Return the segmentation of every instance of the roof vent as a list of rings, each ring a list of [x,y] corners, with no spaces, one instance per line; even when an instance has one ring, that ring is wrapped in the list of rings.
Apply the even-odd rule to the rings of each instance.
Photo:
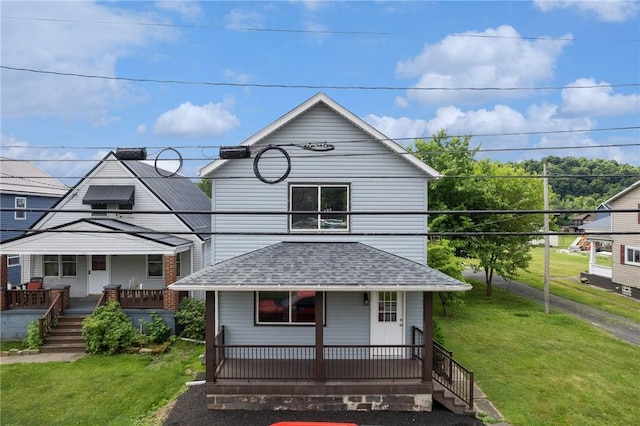
[[[117,148],[115,155],[119,160],[146,160],[147,155],[146,148]]]

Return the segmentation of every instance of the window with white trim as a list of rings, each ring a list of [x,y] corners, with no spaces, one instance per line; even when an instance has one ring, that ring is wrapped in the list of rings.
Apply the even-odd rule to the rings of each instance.
[[[181,276],[181,260],[182,254],[180,253],[175,256],[176,278]]]
[[[636,266],[640,266],[640,248],[636,247],[631,247],[627,246],[626,248],[625,246],[625,264],[635,265]]]
[[[147,278],[162,278],[164,270],[164,256],[155,254],[153,255],[147,255]]]
[[[130,204],[92,204],[91,207],[92,216],[99,216],[104,217],[108,216],[106,210],[118,210],[118,213],[116,213],[116,216],[125,216],[130,217],[133,212],[133,206]]]
[[[350,187],[346,184],[323,184],[313,185],[291,184],[289,191],[289,205],[290,211],[317,211],[317,214],[291,214],[289,224],[291,231],[304,231],[343,232],[349,230],[349,218],[347,214],[335,214],[331,211],[349,211],[350,205]]]
[[[16,266],[20,266],[21,264],[21,260],[20,255],[13,254],[9,254],[8,256],[7,254],[7,263],[8,267]]]
[[[256,293],[256,324],[263,324],[294,325],[305,324],[315,324],[316,316],[316,291],[260,291]],[[323,311],[323,323],[325,317]]]
[[[77,277],[77,257],[74,255],[43,255],[43,266],[44,276],[51,277]]]
[[[15,208],[18,209],[26,209],[27,207],[27,201],[26,197],[15,197]],[[17,220],[25,220],[26,218],[26,211],[15,210],[14,215],[14,219]]]

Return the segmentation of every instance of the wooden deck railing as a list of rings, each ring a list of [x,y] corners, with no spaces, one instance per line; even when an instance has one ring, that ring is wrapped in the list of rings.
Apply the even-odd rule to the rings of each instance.
[[[47,335],[55,325],[58,317],[64,310],[64,298],[62,292],[58,292],[55,296],[51,304],[46,312],[39,320],[39,326],[40,338],[43,343]],[[38,291],[36,290],[30,290],[33,291]]]
[[[164,290],[160,289],[119,289],[119,301],[122,308],[156,309],[163,309],[163,300]]]
[[[474,372],[466,368],[453,359],[453,353],[445,348],[440,343],[433,341],[433,378],[457,396],[466,402],[469,408],[473,408],[474,400]],[[423,341],[423,331],[414,326],[412,330],[412,343],[417,343],[418,351],[415,356],[422,360],[421,345]]]
[[[51,295],[49,289],[29,290],[21,290],[6,290],[8,309],[47,309],[51,304]]]

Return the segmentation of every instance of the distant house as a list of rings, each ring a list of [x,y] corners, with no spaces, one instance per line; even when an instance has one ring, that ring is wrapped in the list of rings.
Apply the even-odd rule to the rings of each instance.
[[[25,259],[20,282],[25,282],[35,276],[43,278],[45,287],[66,286],[72,299],[102,294],[107,286],[126,289],[163,290],[179,277],[189,275],[209,263],[210,226],[211,222],[208,214],[172,213],[187,210],[203,211],[210,208],[210,200],[190,179],[178,175],[168,176],[144,161],[146,153],[137,160],[129,159],[130,155],[119,155],[117,151],[109,153],[61,199],[51,207],[56,211],[45,214],[31,226],[33,231],[2,243],[3,252],[20,254]]]
[[[0,214],[1,229],[0,234],[0,243],[18,236],[25,230],[30,228],[36,220],[44,214],[39,211],[31,211],[27,209],[48,209],[61,197],[67,192],[69,188],[28,161],[0,157],[0,206],[3,210]],[[3,249],[2,253],[7,256],[8,267],[7,272],[7,280],[15,284],[21,282],[22,278],[21,266],[22,266],[21,256],[17,254],[11,254]],[[14,211],[8,211],[3,209],[17,209]]]
[[[612,267],[598,265],[596,261],[596,250],[591,250],[591,255],[588,274],[582,274],[583,280],[595,285],[605,288],[636,298],[640,298],[640,180],[604,202],[601,211],[607,211],[609,215],[581,227],[593,247],[603,246],[611,248],[612,258]],[[614,210],[635,210],[639,210],[630,213],[620,212]]]
[[[204,291],[206,295],[206,392],[209,409],[274,409],[431,410],[432,398],[461,410],[469,407],[473,376],[468,370],[443,371],[443,366],[453,367],[453,361],[432,340],[432,305],[434,292],[467,291],[471,286],[427,267],[427,183],[440,174],[327,96],[320,92],[234,148],[227,155],[202,168],[201,175],[212,182],[212,241],[211,265],[168,286],[177,291]]]
[[[576,215],[571,218],[571,224],[569,227],[569,232],[579,232],[580,227],[592,221],[596,220],[596,212],[590,212],[588,213],[584,213]]]

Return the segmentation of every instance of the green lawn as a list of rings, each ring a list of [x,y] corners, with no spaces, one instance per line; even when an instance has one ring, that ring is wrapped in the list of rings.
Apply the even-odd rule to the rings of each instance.
[[[491,298],[485,297],[485,286],[481,283],[474,283],[474,289],[465,297],[465,306],[454,309],[453,316],[438,319],[445,335],[446,344],[459,362],[475,371],[476,382],[512,425],[636,425],[640,414],[640,394],[638,362],[640,358],[640,348],[612,338],[588,323],[554,311],[546,316],[539,304],[520,297],[496,287]]]
[[[198,357],[204,350],[203,345],[178,341],[169,352],[158,356],[146,355],[122,354],[109,357],[95,355],[87,356],[73,363],[17,364],[2,365],[0,372],[0,389],[2,410],[1,425],[119,425],[150,424],[157,411],[186,387],[185,382],[193,380],[197,371],[204,371],[204,367],[200,365]]]
[[[550,293],[573,301],[581,303],[640,322],[640,302],[613,292],[580,283],[580,272],[588,271],[589,253],[572,254],[559,252],[554,247],[550,251],[550,280],[549,285]],[[544,288],[544,247],[534,247],[531,251],[533,258],[528,268],[519,272],[518,281],[525,283],[541,290]]]

